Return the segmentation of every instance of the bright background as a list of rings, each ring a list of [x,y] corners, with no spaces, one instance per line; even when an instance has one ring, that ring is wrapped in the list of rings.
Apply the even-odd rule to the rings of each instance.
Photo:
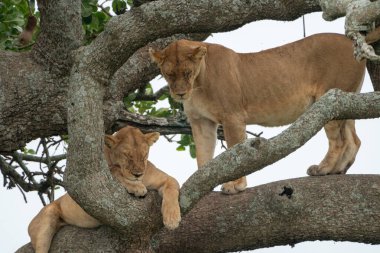
[[[277,46],[303,38],[303,31],[302,18],[292,22],[262,21],[252,23],[232,32],[215,34],[206,41],[222,44],[233,49],[238,52],[253,52]],[[13,252],[30,241],[27,232],[27,227],[32,218],[38,213],[42,205],[36,193],[27,193],[28,204],[24,202],[23,197],[17,189],[7,191],[3,186],[0,190],[1,205],[0,210],[0,253]],[[306,170],[310,164],[318,164],[324,156],[327,150],[327,139],[323,130],[301,148],[284,159],[253,174],[248,177],[248,183],[250,187],[284,179],[306,176]],[[378,153],[380,138],[379,132],[380,126],[380,119],[373,120],[359,120],[356,125],[357,133],[362,142],[356,161],[347,173],[354,174],[380,174],[380,158]],[[189,153],[176,151],[177,144],[168,142],[165,138],[161,137],[159,141],[151,148],[150,159],[155,165],[176,178],[182,185],[196,169],[196,161],[190,158]],[[380,245],[375,246],[348,242],[307,242],[296,244],[293,248],[289,246],[282,246],[255,250],[254,253],[316,253],[347,252],[376,253],[380,252]],[[321,13],[306,14],[306,36],[316,33],[329,32],[344,33],[344,18],[333,22],[325,22],[321,17]],[[249,126],[248,130],[257,133],[263,132],[262,137],[269,138],[281,132],[286,127],[278,128],[265,128],[257,126]],[[374,91],[367,74],[362,92]],[[157,90],[165,84],[163,79],[155,78],[153,87]],[[218,144],[217,154],[223,151]],[[1,176],[0,182],[1,186],[4,180]],[[62,190],[57,196],[62,195]]]

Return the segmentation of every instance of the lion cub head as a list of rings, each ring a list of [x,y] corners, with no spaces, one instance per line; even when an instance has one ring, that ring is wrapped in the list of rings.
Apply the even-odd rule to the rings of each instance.
[[[207,49],[204,43],[184,40],[180,40],[172,43],[164,49],[158,52],[150,47],[149,51],[151,58],[159,67],[162,74],[168,83],[171,95],[175,100],[182,101],[188,99],[191,95],[194,82],[198,75],[200,70],[202,61],[207,51]]]
[[[113,135],[105,135],[105,153],[106,159],[110,168],[115,168],[119,169],[124,178],[133,181],[141,181],[147,168],[149,149],[152,144],[157,141],[159,137],[159,133],[156,132],[144,134],[138,129],[133,127],[127,127],[123,128]]]

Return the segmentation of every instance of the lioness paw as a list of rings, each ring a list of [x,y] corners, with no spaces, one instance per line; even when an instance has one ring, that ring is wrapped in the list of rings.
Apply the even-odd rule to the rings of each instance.
[[[322,167],[317,165],[313,165],[308,168],[307,173],[310,176],[320,176],[327,175],[328,173],[327,169],[326,167]]]
[[[163,205],[162,209],[163,221],[165,227],[170,230],[176,229],[178,227],[181,220],[180,208],[179,207],[178,202],[177,205],[172,205],[166,204],[168,205]]]
[[[243,177],[237,180],[228,182],[223,184],[222,187],[222,192],[225,194],[230,194],[228,195],[236,194],[239,192],[246,190],[247,182],[245,177]]]

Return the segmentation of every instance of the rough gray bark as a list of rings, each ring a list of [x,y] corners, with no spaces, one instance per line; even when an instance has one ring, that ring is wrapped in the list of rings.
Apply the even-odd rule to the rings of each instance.
[[[368,175],[334,175],[336,176],[308,177],[280,181],[248,189],[237,195],[224,195],[219,192],[213,192],[204,197],[183,219],[179,228],[173,231],[162,229],[150,242],[151,247],[157,252],[228,252],[254,249],[279,245],[293,244],[304,241],[324,240],[348,241],[380,244],[380,222],[380,176]],[[65,227],[59,231],[53,242],[52,252],[109,252],[129,252],[123,236],[108,227],[103,227],[96,229],[83,229],[72,227]],[[32,252],[30,243],[16,253],[27,253]],[[290,188],[294,191],[290,196],[283,193],[285,187]]]
[[[144,83],[157,71],[144,55],[147,43],[176,34],[185,33],[205,33],[231,30],[249,22],[263,19],[292,20],[304,14],[321,9],[319,1],[289,1],[285,0],[267,1],[213,1],[209,0],[193,1],[180,0],[174,2],[170,0],[153,1],[142,5],[123,15],[113,18],[108,24],[104,32],[88,46],[80,47],[81,32],[79,7],[80,0],[63,1],[39,1],[42,8],[42,26],[45,30],[30,53],[22,54],[0,52],[0,129],[4,134],[0,135],[0,152],[9,152],[22,146],[27,141],[38,136],[69,133],[69,148],[67,169],[65,177],[68,192],[91,215],[114,228],[118,232],[110,232],[108,228],[95,230],[63,229],[66,246],[57,244],[57,251],[67,249],[67,244],[77,245],[77,235],[82,235],[90,242],[101,236],[105,243],[117,233],[123,242],[111,242],[112,251],[159,251],[163,252],[178,251],[178,247],[188,248],[175,242],[172,236],[187,230],[180,229],[172,233],[160,232],[163,226],[160,211],[160,199],[157,194],[149,194],[144,200],[131,197],[119,184],[112,180],[102,154],[103,132],[113,127],[118,120],[128,118],[120,105],[120,98],[129,91]],[[341,100],[335,99],[339,92],[335,91],[316,107],[323,107],[335,102],[349,110],[339,115],[323,110],[308,116],[320,119],[313,128],[300,130],[300,122],[306,121],[306,115],[280,136],[268,141],[261,139],[248,141],[223,154],[189,179],[182,189],[181,202],[184,213],[189,212],[184,218],[183,227],[194,225],[194,236],[214,229],[215,237],[224,240],[229,234],[227,229],[218,227],[220,214],[210,219],[208,208],[220,207],[220,212],[225,214],[226,226],[239,220],[250,225],[237,227],[231,232],[250,230],[251,235],[255,233],[260,220],[267,222],[265,215],[279,216],[279,210],[289,210],[285,213],[292,216],[293,206],[273,205],[273,193],[279,190],[269,188],[240,194],[236,197],[218,196],[213,203],[209,198],[199,201],[199,209],[189,210],[216,185],[259,169],[283,157],[300,146],[329,120],[335,118],[366,118],[379,116],[379,94],[347,95]],[[307,237],[295,234],[303,232],[294,228],[286,230],[291,236],[286,239],[273,232],[274,242],[270,240],[271,231],[280,231],[264,223],[264,230],[251,241],[242,239],[208,242],[210,251],[218,251],[221,244],[227,251],[268,246],[317,238],[326,239],[321,233],[328,231],[329,238],[339,240],[362,240],[378,244],[378,226],[370,219],[374,229],[363,231],[361,209],[350,204],[356,196],[335,194],[327,206],[321,205],[322,201],[316,202],[312,209],[307,208],[306,201],[316,199],[315,190],[310,193],[301,179],[300,188],[309,195],[299,202],[312,218],[305,226],[309,229],[313,221],[320,225],[320,233],[311,234]],[[332,203],[341,202],[348,206],[342,212],[348,215],[357,214],[360,219],[352,224],[362,237],[356,238],[338,227],[350,227],[351,220],[344,215],[333,224],[334,229],[327,230],[328,222],[325,218],[320,223],[316,222],[320,217],[337,211]],[[226,203],[238,202],[236,206],[264,215],[256,223],[252,221],[252,213],[245,218],[235,209],[229,216]],[[336,184],[341,189],[367,183],[367,177],[354,182],[348,177],[337,177],[330,181],[325,177],[327,183],[342,181],[342,185]],[[318,188],[330,188],[323,184],[323,178],[307,178],[305,182]],[[378,194],[378,177],[373,176],[372,181],[373,195]],[[276,218],[272,221],[284,230],[285,220]],[[275,149],[282,143],[287,145],[289,149]],[[259,202],[258,192],[269,202]],[[207,220],[217,219],[207,227],[203,227]],[[227,156],[230,166],[220,165]],[[371,214],[372,209],[366,208],[371,216],[378,219],[378,213]],[[363,200],[362,205],[372,207],[372,198],[369,204]],[[289,181],[293,187],[298,187],[298,181]],[[254,161],[246,158],[251,154],[256,165],[247,164]],[[194,241],[202,245],[200,238],[194,237]],[[293,130],[299,135],[291,140]],[[335,225],[341,234],[335,236]],[[358,197],[363,191],[358,187]],[[196,224],[198,217],[203,223]],[[379,210],[377,201],[374,209]],[[33,101],[32,109],[28,108]]]

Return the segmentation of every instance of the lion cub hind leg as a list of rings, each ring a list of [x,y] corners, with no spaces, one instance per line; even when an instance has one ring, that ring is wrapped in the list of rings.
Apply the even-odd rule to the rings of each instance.
[[[54,202],[41,209],[41,211],[33,219],[29,225],[28,229],[28,233],[31,239],[32,245],[36,253],[48,253],[51,243],[52,239],[57,231],[65,224],[60,218],[60,211],[58,206],[56,202]]]
[[[360,146],[360,141],[356,134],[354,120],[343,120],[341,121],[331,121],[325,125],[325,131],[329,141],[329,147],[328,152],[325,157],[319,165],[314,165],[310,167],[307,172],[310,176],[333,174],[345,174],[349,168],[353,163]]]

